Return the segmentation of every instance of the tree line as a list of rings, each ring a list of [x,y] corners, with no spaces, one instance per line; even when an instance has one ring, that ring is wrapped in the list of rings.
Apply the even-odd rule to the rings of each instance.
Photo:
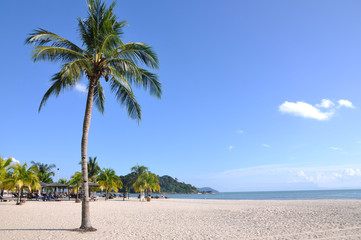
[[[36,191],[40,189],[40,182],[47,183],[53,183],[52,177],[56,175],[53,170],[56,166],[53,164],[48,164],[32,161],[30,166],[26,163],[22,164],[14,163],[11,158],[5,160],[0,157],[0,184],[1,196],[3,196],[4,190],[9,190],[18,193],[17,205],[20,203],[20,197],[22,194],[25,187],[31,191]],[[110,168],[100,168],[96,158],[89,157],[89,161],[87,163],[89,171],[88,172],[88,179],[91,181],[100,185],[99,189],[105,192],[105,200],[109,199],[109,193],[113,191],[117,192],[123,188],[123,183],[120,176],[117,176],[114,170]],[[155,191],[160,192],[161,188],[160,188],[158,176],[148,171],[147,167],[138,165],[131,168],[130,178],[127,179],[127,186],[128,188],[140,193],[145,192],[149,193]],[[81,186],[82,180],[82,172],[77,172],[73,175],[72,175],[69,181],[65,178],[59,179],[59,183],[74,186],[73,191],[74,192],[78,193],[79,186]]]

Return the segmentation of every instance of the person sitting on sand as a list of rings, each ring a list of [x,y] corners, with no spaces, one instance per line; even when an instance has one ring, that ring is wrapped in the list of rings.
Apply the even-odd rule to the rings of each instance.
[[[36,193],[36,200],[42,199],[43,197],[43,195]]]

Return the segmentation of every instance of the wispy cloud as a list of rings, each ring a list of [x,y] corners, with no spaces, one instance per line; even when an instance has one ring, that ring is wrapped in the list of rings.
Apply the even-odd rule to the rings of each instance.
[[[234,149],[234,146],[230,145],[228,148],[230,151]]]
[[[279,110],[281,113],[285,113],[297,116],[319,120],[327,120],[331,118],[335,114],[336,110],[342,107],[354,108],[353,104],[348,100],[343,99],[339,100],[337,105],[329,99],[322,99],[320,104],[312,105],[308,103],[300,101],[292,102],[286,101],[279,106]]]
[[[345,165],[323,166],[313,166],[302,164],[280,164],[276,165],[264,165],[249,167],[235,169],[209,175],[199,176],[199,179],[194,181],[204,182],[200,184],[210,185],[216,189],[223,191],[246,191],[269,190],[294,190],[301,189],[305,190],[316,189],[324,189],[361,188],[361,165]]]
[[[76,90],[82,93],[87,93],[87,87],[84,85],[80,83],[76,83],[75,86],[75,90]]]
[[[321,104],[316,104],[315,106],[319,108],[329,108],[335,105],[331,100],[327,99],[322,99],[321,102]]]
[[[243,130],[237,130],[236,133],[241,134],[245,133],[244,132]]]
[[[340,107],[344,106],[345,107],[351,108],[355,108],[353,104],[348,100],[347,100],[342,99],[338,101]]]
[[[301,177],[301,182],[303,178],[303,180],[307,182],[311,182],[321,187],[332,188],[338,187],[345,188],[360,187],[359,181],[361,180],[361,172],[360,168],[340,168],[338,169],[327,170],[321,171],[312,169],[304,170],[299,170],[297,173],[298,176]]]
[[[266,148],[268,148],[272,147],[268,144],[264,144],[266,143],[262,144],[262,146]]]
[[[336,151],[338,151],[343,150],[341,148],[333,146],[331,146],[330,149]]]

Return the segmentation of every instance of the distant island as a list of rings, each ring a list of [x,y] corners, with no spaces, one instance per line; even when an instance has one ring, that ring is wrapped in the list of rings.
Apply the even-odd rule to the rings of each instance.
[[[190,184],[187,184],[183,182],[179,182],[177,178],[175,178],[175,179],[170,176],[166,175],[162,176],[158,176],[159,180],[159,184],[162,192],[173,193],[183,193],[185,194],[198,193],[198,189],[194,186]]]
[[[200,193],[218,193],[220,192],[216,190],[209,187],[203,187],[201,188],[197,188]]]
[[[195,194],[199,192],[197,188],[191,184],[187,184],[183,182],[179,182],[178,179],[167,175],[161,176],[157,175],[159,180],[159,185],[161,189],[161,192],[166,193],[172,193],[191,194]],[[131,177],[131,174],[127,174],[129,175],[121,176],[120,177],[123,183],[123,188],[119,190],[122,192],[126,192],[128,188],[130,193],[134,193],[134,189],[130,186],[128,184]]]
[[[218,191],[210,187],[204,187],[198,188],[190,184],[188,184],[184,182],[179,182],[177,178],[174,178],[168,175],[165,175],[161,176],[157,175],[157,176],[159,180],[159,184],[162,193],[179,194],[194,194],[201,193],[205,194],[218,193]],[[130,174],[124,176],[120,176],[121,180],[123,183],[123,188],[118,190],[120,190],[120,192],[126,192],[135,193],[134,189],[129,185],[130,181],[132,177],[132,173],[128,173]]]

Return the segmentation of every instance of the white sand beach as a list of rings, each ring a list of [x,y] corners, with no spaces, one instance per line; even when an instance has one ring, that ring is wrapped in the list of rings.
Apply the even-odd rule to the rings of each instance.
[[[97,228],[97,232],[83,233],[75,232],[71,230],[80,226],[80,219],[81,205],[71,201],[55,202],[29,201],[21,206],[16,206],[14,202],[0,202],[0,214],[1,218],[0,231],[0,239],[115,239],[338,239],[361,239],[361,200],[285,200],[281,201],[257,200],[192,200],[170,199],[154,199],[150,202],[140,202],[134,199],[124,201],[120,199],[107,200],[109,201],[100,200],[96,202],[91,202],[91,213],[92,225]]]

